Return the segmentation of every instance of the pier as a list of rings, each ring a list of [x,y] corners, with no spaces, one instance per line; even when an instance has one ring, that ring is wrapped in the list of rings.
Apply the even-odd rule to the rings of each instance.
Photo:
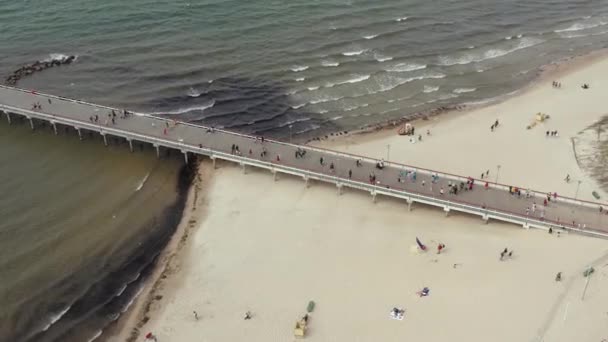
[[[547,206],[542,205],[549,193],[521,188],[521,197],[511,192],[509,186],[463,176],[385,161],[382,168],[377,167],[379,160],[310,146],[293,144],[275,140],[261,140],[261,138],[157,117],[148,114],[131,112],[123,118],[123,110],[12,87],[0,86],[0,116],[9,124],[24,119],[33,131],[43,122],[50,124],[55,134],[59,134],[64,128],[75,130],[81,140],[92,133],[100,135],[107,146],[109,136],[125,140],[132,152],[134,142],[151,144],[156,150],[157,156],[161,157],[161,148],[180,151],[187,163],[192,156],[203,156],[212,160],[214,166],[218,159],[238,164],[246,174],[248,168],[267,169],[277,182],[282,175],[300,177],[307,188],[313,181],[335,184],[337,196],[344,194],[346,188],[369,193],[373,203],[385,196],[403,200],[405,210],[411,210],[413,205],[417,203],[438,207],[447,217],[451,212],[461,212],[478,216],[485,222],[495,220],[513,223],[525,228],[536,228],[566,232],[574,232],[601,237],[608,237],[608,225],[607,204],[551,195]],[[450,183],[459,188],[457,194],[450,194]],[[469,187],[472,181],[471,191],[463,189]],[[238,151],[233,150],[233,145],[238,147]],[[112,110],[117,115],[113,119]]]

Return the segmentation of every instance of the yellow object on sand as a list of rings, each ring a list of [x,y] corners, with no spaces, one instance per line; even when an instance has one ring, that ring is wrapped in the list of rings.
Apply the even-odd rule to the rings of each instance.
[[[294,328],[294,333],[295,337],[304,337],[306,332],[307,326],[307,321],[303,318],[296,322],[295,330]]]

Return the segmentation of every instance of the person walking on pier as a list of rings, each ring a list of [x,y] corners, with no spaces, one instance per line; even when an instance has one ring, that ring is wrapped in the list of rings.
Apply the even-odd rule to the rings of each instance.
[[[352,179],[352,171],[353,170],[349,169],[348,176],[349,179]]]
[[[329,168],[330,168],[330,172],[333,173],[335,172],[335,167],[333,162],[331,162]]]
[[[324,158],[322,157],[321,156],[319,162],[320,160],[320,165],[323,166],[324,166]]]

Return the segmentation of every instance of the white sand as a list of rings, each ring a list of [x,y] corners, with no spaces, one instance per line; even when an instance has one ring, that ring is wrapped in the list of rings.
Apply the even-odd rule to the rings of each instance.
[[[571,235],[562,237],[502,224],[483,225],[481,219],[456,215],[446,218],[436,210],[419,207],[408,214],[403,203],[386,199],[374,205],[368,195],[350,191],[339,197],[333,187],[316,185],[306,189],[300,180],[284,177],[275,183],[269,174],[256,171],[244,176],[238,168],[228,166],[216,171],[209,195],[208,216],[195,234],[180,276],[169,280],[166,287],[175,287],[176,291],[165,296],[144,329],[156,333],[160,341],[292,341],[294,321],[304,313],[309,299],[315,299],[317,306],[310,322],[309,341],[532,341],[551,316],[551,310],[565,292],[574,304],[581,293],[580,274],[585,266],[608,251],[608,244],[603,240]],[[562,328],[561,310],[557,311],[560,329],[575,334],[577,328],[594,329],[587,335],[599,341],[605,325],[596,324],[606,318],[598,313],[593,325],[586,319],[577,319],[587,308],[571,306],[569,323]],[[433,250],[423,255],[410,252],[417,235]],[[597,283],[588,291],[586,305],[606,296]],[[406,320],[396,321],[389,318],[389,311],[394,305],[406,309]],[[513,260],[499,261],[499,253],[505,247],[516,250]],[[430,297],[420,298],[414,294],[425,286],[431,287]],[[438,241],[447,244],[447,249],[441,256],[434,253]],[[555,283],[554,278],[557,271],[564,272],[564,283]],[[249,322],[241,318],[248,309],[255,315]],[[577,279],[568,289],[564,288],[570,278]],[[197,322],[193,317],[193,309],[201,316]],[[596,278],[605,281],[606,275],[598,273]]]
[[[318,304],[310,322],[308,341],[464,341],[473,342],[502,341],[598,341],[608,337],[608,290],[608,243],[604,240],[572,235],[558,236],[493,222],[485,226],[478,217],[451,215],[448,219],[439,211],[419,205],[408,213],[404,203],[383,198],[375,205],[368,194],[350,191],[339,197],[334,187],[316,184],[307,189],[301,180],[284,176],[274,183],[270,174],[255,170],[244,176],[239,168],[224,163],[215,173],[208,188],[206,214],[183,254],[179,272],[165,280],[163,298],[150,307],[151,320],[141,330],[157,334],[159,342],[220,341],[293,341],[293,326],[312,298]],[[499,182],[574,196],[576,180],[582,180],[579,198],[591,199],[591,191],[598,188],[577,166],[569,139],[604,114],[602,98],[608,87],[602,78],[608,71],[608,60],[603,60],[560,78],[562,90],[552,89],[549,82],[498,105],[440,119],[430,124],[433,135],[414,145],[391,132],[331,142],[342,149],[379,158],[385,156],[387,143],[391,145],[391,160],[477,177],[488,168],[494,180],[497,164],[502,165]],[[552,115],[550,121],[531,130],[524,129],[538,110]],[[581,296],[586,282],[581,273],[589,263],[596,267],[583,302]],[[418,235],[432,250],[421,255],[410,252]],[[403,322],[389,319],[389,312],[395,305],[407,310]],[[515,251],[514,259],[500,262],[498,253],[506,247]],[[430,297],[420,298],[414,294],[425,286],[431,287]],[[448,244],[444,254],[434,254],[437,242]],[[545,138],[545,130],[559,130],[560,138]],[[488,128],[497,117],[502,125],[492,134]],[[241,318],[248,309],[255,315],[249,322]],[[567,172],[574,179],[569,185],[562,181]],[[553,278],[561,270],[565,279],[558,283]],[[592,89],[584,91],[578,86],[587,81]],[[192,316],[195,309],[200,317],[198,321]]]
[[[353,136],[322,142],[321,145],[348,152],[380,158],[387,158],[387,145],[390,145],[390,159],[396,162],[478,178],[485,170],[490,170],[490,179],[494,182],[497,172],[497,165],[501,165],[498,182],[505,184],[542,191],[551,191],[569,197],[575,197],[578,179],[582,181],[578,195],[580,199],[598,201],[591,195],[594,190],[602,194],[602,201],[607,202],[606,193],[578,167],[570,139],[608,113],[608,103],[606,97],[608,93],[608,58],[596,58],[590,62],[587,57],[569,65],[561,65],[563,69],[553,73],[555,77],[540,82],[520,95],[509,99],[501,103],[463,113],[454,113],[415,123],[416,132],[423,135],[423,142],[413,144],[405,137],[396,135],[397,128],[390,131],[373,134],[368,137]],[[551,118],[528,131],[525,127],[532,122],[538,112],[549,114]],[[546,130],[558,130],[559,137],[545,137]],[[561,89],[552,88],[551,82],[554,78],[563,84]],[[490,127],[497,118],[501,125],[492,133]],[[583,91],[580,86],[587,82],[592,88]],[[571,178],[570,184],[563,181],[568,173]],[[426,129],[431,129],[431,137],[426,136]],[[588,63],[581,67],[577,64]]]

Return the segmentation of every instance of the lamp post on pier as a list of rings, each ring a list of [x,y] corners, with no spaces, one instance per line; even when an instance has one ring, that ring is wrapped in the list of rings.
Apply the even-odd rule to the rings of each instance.
[[[498,183],[500,168],[501,170],[501,165],[499,165],[501,164],[497,165],[497,171],[495,179],[495,183],[497,184]]]

